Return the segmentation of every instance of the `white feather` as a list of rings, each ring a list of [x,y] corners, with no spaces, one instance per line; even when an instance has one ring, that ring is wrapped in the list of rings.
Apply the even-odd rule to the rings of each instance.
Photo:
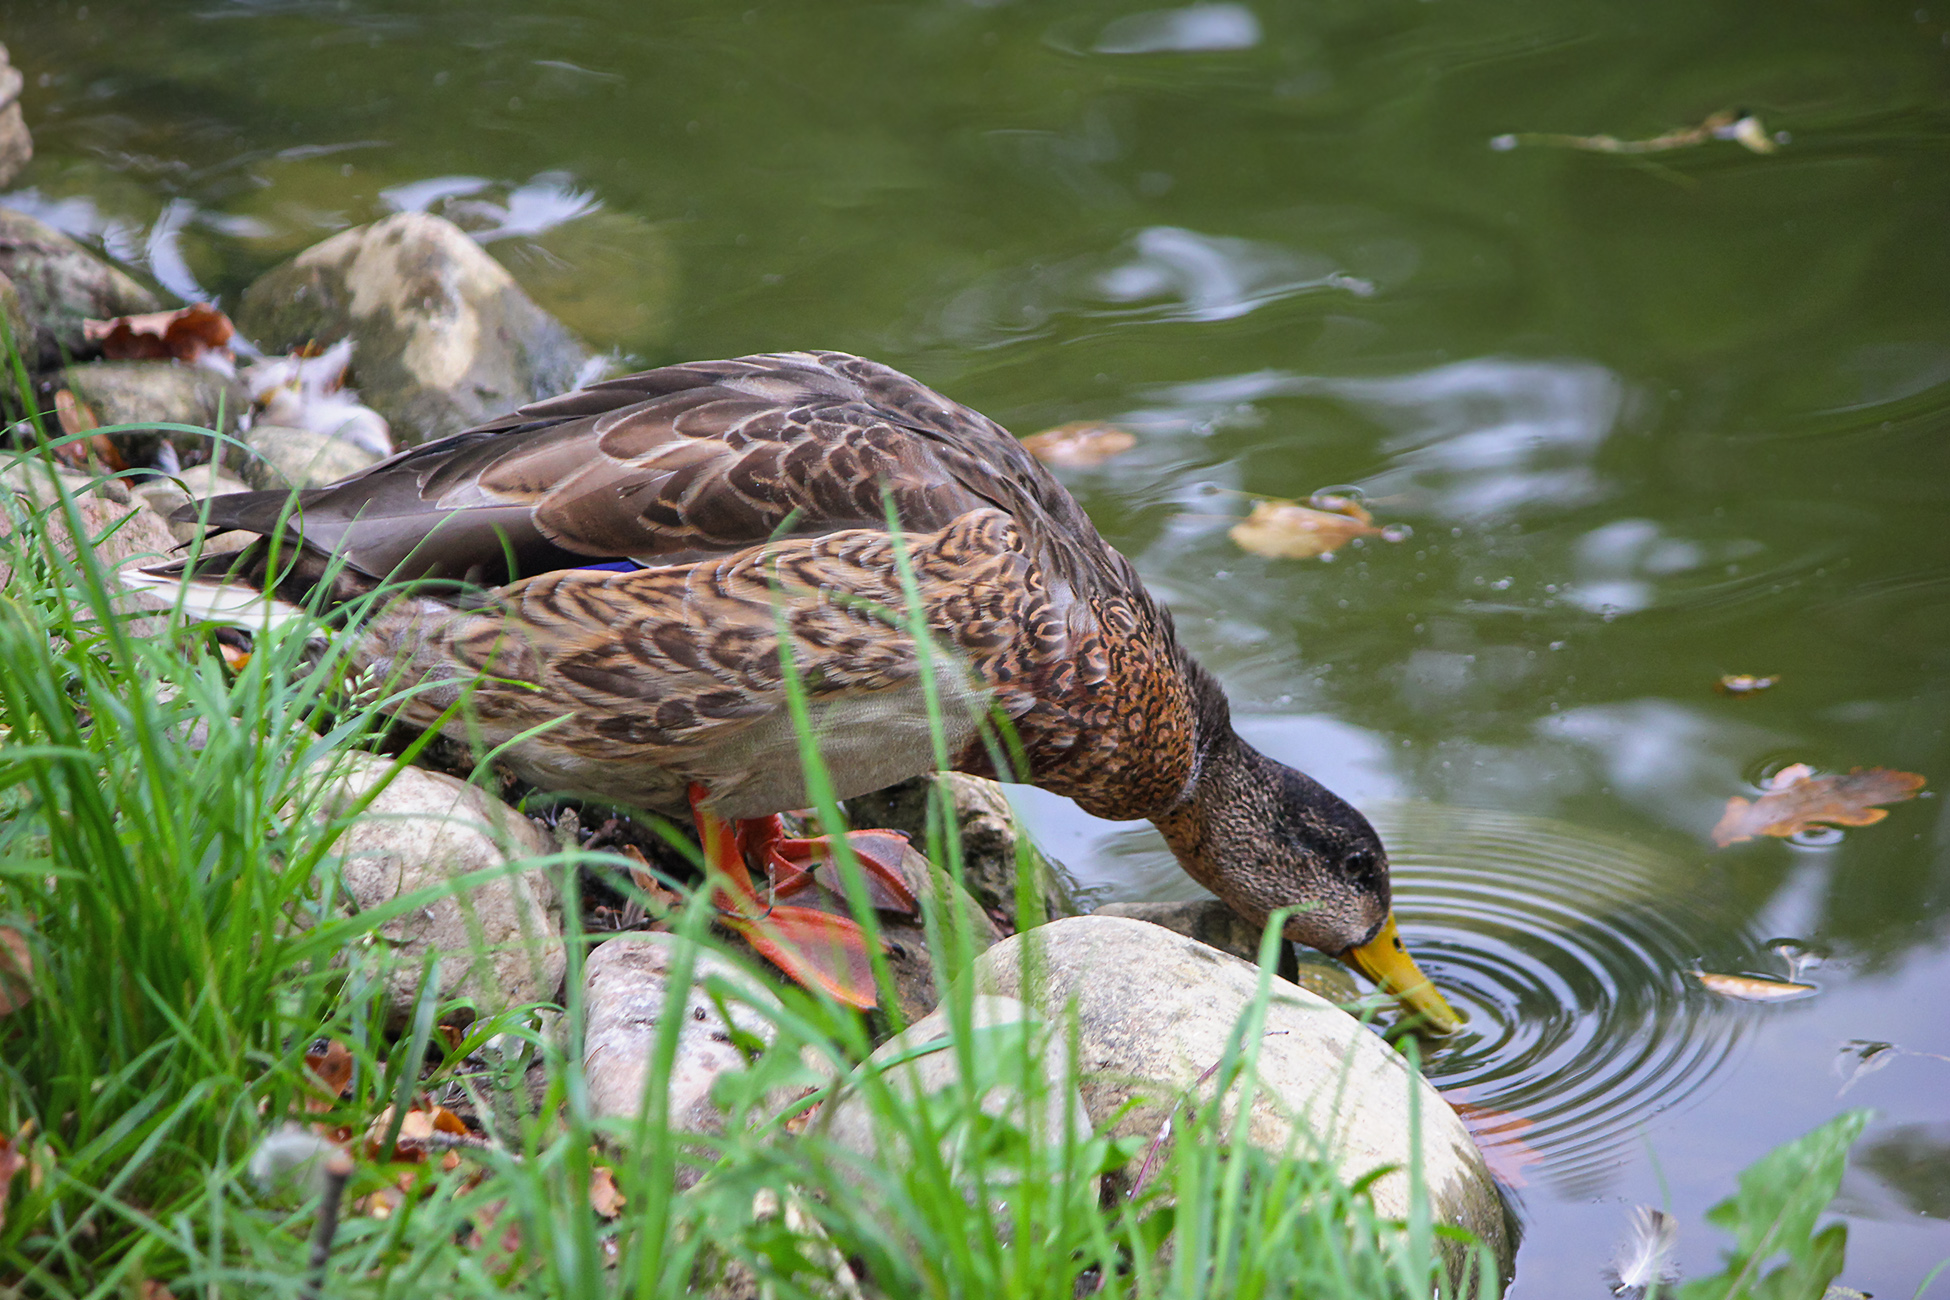
[[[1669,1288],[1677,1282],[1678,1271],[1672,1257],[1678,1234],[1677,1219],[1663,1211],[1646,1205],[1634,1208],[1630,1223],[1630,1237],[1604,1272],[1614,1295],[1629,1300],[1645,1297],[1652,1287]]]
[[[250,630],[268,630],[305,617],[305,611],[293,604],[242,585],[202,579],[186,580],[162,576],[140,570],[124,570],[117,577],[130,590],[151,592],[174,605],[180,598],[182,609],[193,619],[217,622]]]

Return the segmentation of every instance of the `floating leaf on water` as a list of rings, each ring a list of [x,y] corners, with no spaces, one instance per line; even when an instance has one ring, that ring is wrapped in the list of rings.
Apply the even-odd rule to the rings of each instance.
[[[1332,553],[1356,537],[1384,535],[1384,530],[1373,526],[1372,517],[1361,505],[1350,498],[1323,496],[1307,507],[1288,500],[1264,500],[1255,502],[1249,516],[1229,529],[1229,536],[1244,550],[1269,558],[1306,559]]]
[[[200,303],[176,310],[118,317],[107,320],[87,320],[82,324],[85,339],[101,344],[103,355],[110,360],[176,360],[192,364],[214,362],[216,368],[227,369],[235,330],[227,316],[212,304]]]
[[[1613,1294],[1625,1300],[1639,1300],[1655,1285],[1668,1289],[1678,1281],[1678,1267],[1672,1256],[1677,1241],[1678,1225],[1676,1218],[1654,1207],[1638,1206],[1633,1210],[1629,1225],[1629,1237],[1603,1272]]]
[[[1490,146],[1497,151],[1508,151],[1520,145],[1535,145],[1616,154],[1646,154],[1700,146],[1714,140],[1733,141],[1755,153],[1770,154],[1778,147],[1756,115],[1722,111],[1711,115],[1696,126],[1679,129],[1646,139],[1625,140],[1609,135],[1584,136],[1558,133],[1508,133],[1494,137]]]
[[[1730,798],[1723,816],[1711,834],[1716,845],[1724,847],[1762,834],[1786,838],[1821,824],[1863,827],[1883,820],[1888,811],[1875,805],[1912,799],[1927,781],[1920,775],[1881,768],[1857,768],[1845,775],[1813,776],[1813,769],[1802,763],[1785,768],[1767,783],[1767,792],[1756,802],[1737,796]]]
[[[1713,973],[1693,969],[1690,973],[1708,990],[1720,996],[1738,1000],[1760,1002],[1778,1002],[1796,1000],[1812,996],[1819,991],[1817,986],[1767,978]]]
[[[1136,435],[1112,425],[1093,421],[1078,421],[1057,426],[1023,438],[1022,445],[1045,464],[1066,468],[1089,468],[1130,450],[1136,445]]]
[[[1720,694],[1735,698],[1747,697],[1769,689],[1778,684],[1781,679],[1778,675],[1765,677],[1743,674],[1730,674],[1721,676],[1715,685],[1715,690]]]

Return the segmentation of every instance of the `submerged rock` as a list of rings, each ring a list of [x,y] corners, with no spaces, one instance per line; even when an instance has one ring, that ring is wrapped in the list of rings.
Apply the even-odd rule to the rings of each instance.
[[[518,406],[572,388],[589,355],[561,324],[534,305],[505,269],[449,221],[422,213],[404,213],[333,236],[264,275],[246,291],[237,316],[240,329],[269,352],[292,351],[308,343],[355,340],[358,389],[364,401],[390,421],[395,439],[402,447],[453,433]]]
[[[0,270],[15,287],[29,330],[20,347],[32,368],[52,368],[70,358],[98,355],[98,348],[85,339],[81,322],[158,310],[161,305],[153,293],[47,224],[21,213],[0,209]]]
[[[424,961],[430,952],[440,955],[438,997],[471,999],[479,1017],[529,1003],[556,1000],[566,966],[560,923],[561,906],[553,879],[539,871],[505,871],[463,890],[452,889],[376,927],[390,960],[385,971],[393,1024],[409,1022],[418,1001]],[[474,786],[445,775],[406,766],[357,818],[337,843],[345,885],[359,911],[369,910],[429,887],[439,887],[471,872],[504,867],[514,859],[551,853],[553,845],[533,822]],[[335,816],[383,779],[394,764],[375,755],[345,754],[346,767],[324,799],[321,813]]]
[[[740,967],[675,934],[648,932],[622,935],[600,944],[588,956],[584,985],[586,1025],[583,1050],[591,1117],[596,1120],[634,1120],[641,1114],[660,1028],[673,1003],[669,985],[673,966],[688,948],[693,962],[689,985],[674,1007],[681,1023],[668,1082],[668,1124],[675,1132],[722,1133],[726,1117],[712,1100],[712,1087],[724,1073],[744,1070],[748,1063],[733,1035],[768,1044],[776,1037],[777,998]],[[695,1182],[697,1171],[679,1166],[680,1187]],[[707,985],[720,981],[733,991],[722,999]]]
[[[1092,915],[1058,921],[1001,942],[975,962],[974,987],[983,992],[1019,998],[1045,1016],[1060,1017],[1074,1003],[1082,1101],[1093,1122],[1113,1135],[1154,1139],[1177,1104],[1211,1106],[1216,1085],[1207,1072],[1222,1061],[1236,1025],[1254,1001],[1261,972],[1237,958],[1144,921]],[[1411,1097],[1419,1112],[1424,1174],[1434,1220],[1464,1228],[1491,1246],[1507,1277],[1514,1249],[1505,1211],[1484,1161],[1456,1113],[1425,1080],[1412,1074],[1401,1055],[1351,1017],[1311,993],[1275,982],[1265,1013],[1247,1129],[1248,1141],[1271,1155],[1331,1159],[1349,1181],[1391,1166],[1371,1187],[1374,1206],[1386,1218],[1408,1213]],[[1218,1103],[1229,1122],[1239,1106],[1238,1084]],[[1450,1250],[1451,1273],[1461,1265],[1460,1251]]]
[[[1016,914],[1019,855],[1024,855],[1039,875],[1039,896],[1045,919],[1077,914],[1073,879],[1065,867],[1038,851],[1021,828],[999,783],[959,772],[940,772],[921,776],[846,802],[847,815],[855,828],[886,828],[906,832],[916,848],[925,852],[929,844],[929,820],[939,789],[953,808],[958,830],[965,887],[1006,935],[1021,927]]]

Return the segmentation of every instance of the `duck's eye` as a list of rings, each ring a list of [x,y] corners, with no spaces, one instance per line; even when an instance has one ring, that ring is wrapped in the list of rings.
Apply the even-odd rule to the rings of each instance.
[[[1372,881],[1378,874],[1378,859],[1374,853],[1365,849],[1358,849],[1348,854],[1343,861],[1344,871],[1351,878],[1361,881]]]

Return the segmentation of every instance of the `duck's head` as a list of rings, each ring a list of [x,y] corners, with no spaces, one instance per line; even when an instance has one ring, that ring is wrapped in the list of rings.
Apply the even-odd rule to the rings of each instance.
[[[1238,913],[1261,923],[1277,909],[1293,909],[1284,926],[1285,937],[1336,957],[1392,993],[1434,1033],[1454,1032],[1463,1022],[1405,951],[1392,913],[1389,861],[1378,834],[1360,812],[1306,775],[1266,757],[1229,732],[1224,740],[1207,748],[1190,798],[1157,822],[1184,868]]]

